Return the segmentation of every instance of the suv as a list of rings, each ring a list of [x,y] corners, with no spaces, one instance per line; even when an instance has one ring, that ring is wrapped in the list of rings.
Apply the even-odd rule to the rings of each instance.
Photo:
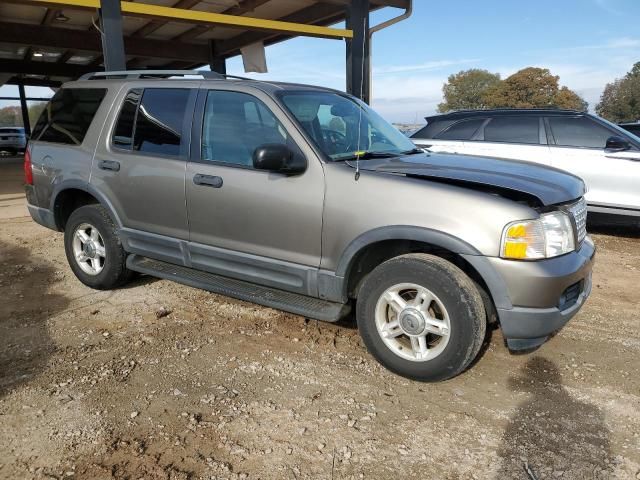
[[[588,192],[586,196],[589,211],[629,217],[640,217],[640,139],[622,128],[599,117],[583,112],[568,110],[534,109],[467,110],[426,118],[428,125],[411,136],[416,145],[437,152],[446,152],[514,159],[545,164],[568,171],[580,177],[586,182]]]
[[[510,349],[536,348],[577,313],[590,293],[594,246],[585,231],[586,210],[583,181],[563,171],[519,162],[461,156],[426,154],[362,102],[341,92],[318,87],[232,78],[206,73],[204,80],[179,77],[193,72],[123,72],[94,74],[62,86],[37,124],[25,158],[26,189],[30,213],[36,222],[63,233],[69,265],[80,281],[96,290],[120,287],[136,271],[316,319],[335,322],[355,307],[358,326],[366,347],[387,369],[410,378],[431,382],[453,377],[467,368],[481,349],[488,323],[498,318]]]
[[[620,127],[636,136],[640,138],[640,121],[636,121],[638,122],[622,123],[618,124]]]
[[[0,127],[0,153],[7,152],[15,155],[16,153],[24,151],[27,143],[25,131],[23,127]]]

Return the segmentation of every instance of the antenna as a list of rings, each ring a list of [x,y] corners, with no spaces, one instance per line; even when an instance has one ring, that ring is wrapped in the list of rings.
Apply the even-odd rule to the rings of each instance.
[[[356,166],[356,170],[354,180],[358,181],[360,177],[360,139],[361,135],[362,113],[362,106],[359,105],[359,116],[357,132],[357,137]],[[362,46],[362,58],[360,86],[360,95],[362,96],[363,92],[364,82],[365,65],[364,60],[366,41],[365,39]],[[363,31],[367,32],[366,31],[367,23],[367,15],[363,21]]]

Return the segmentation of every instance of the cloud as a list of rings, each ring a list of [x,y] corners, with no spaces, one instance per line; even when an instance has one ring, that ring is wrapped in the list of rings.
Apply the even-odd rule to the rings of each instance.
[[[447,67],[468,64],[477,63],[481,61],[481,59],[462,59],[458,60],[447,60],[431,61],[418,64],[396,65],[385,65],[378,67],[374,65],[373,70],[374,74],[382,74],[397,73],[413,71],[421,71],[438,70]]]

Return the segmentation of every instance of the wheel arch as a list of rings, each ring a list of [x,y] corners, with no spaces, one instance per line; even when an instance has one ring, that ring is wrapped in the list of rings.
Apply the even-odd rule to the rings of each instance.
[[[511,305],[503,279],[491,266],[485,257],[477,249],[466,242],[442,231],[412,226],[390,226],[371,230],[359,236],[350,243],[340,258],[336,271],[336,276],[343,279],[341,295],[344,299],[355,298],[364,278],[380,263],[403,254],[420,252],[429,253],[447,259],[466,273],[484,292],[483,297],[488,312],[494,312],[496,306],[510,308]]]
[[[50,211],[53,213],[57,229],[63,231],[67,221],[72,212],[81,206],[91,204],[99,204],[106,208],[116,225],[121,228],[122,224],[112,205],[105,196],[89,184],[84,182],[76,181],[69,181],[58,185],[51,196]]]

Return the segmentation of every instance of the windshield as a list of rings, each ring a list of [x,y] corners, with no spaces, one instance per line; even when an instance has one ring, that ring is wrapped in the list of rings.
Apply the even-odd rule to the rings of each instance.
[[[300,91],[298,92],[283,92],[280,96],[286,107],[323,152],[334,161],[345,160],[356,157],[364,158],[376,156],[394,156],[414,151],[416,147],[410,140],[382,118],[364,103],[356,99],[335,93],[328,92]]]

